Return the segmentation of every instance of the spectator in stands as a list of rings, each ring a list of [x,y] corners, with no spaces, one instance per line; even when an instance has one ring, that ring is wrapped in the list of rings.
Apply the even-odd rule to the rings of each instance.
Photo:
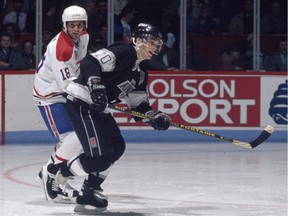
[[[29,7],[30,1],[32,0],[22,0],[23,4],[22,5],[22,13],[23,11],[26,15],[27,14]]]
[[[3,24],[12,23],[16,23],[19,27],[22,33],[23,32],[25,31],[26,15],[25,13],[21,12],[23,4],[23,0],[12,0],[13,6],[13,10],[4,17]]]
[[[187,70],[191,70],[202,71],[209,70],[209,67],[206,61],[199,55],[194,52],[193,48],[193,44],[192,40],[188,37],[187,36],[186,55],[186,68]]]
[[[96,3],[97,11],[93,17],[92,18],[94,27],[95,25],[95,30],[96,32],[89,32],[89,34],[92,38],[94,34],[95,33],[96,35],[99,30],[100,30],[102,23],[107,23],[108,16],[107,15],[107,0],[97,0]],[[89,25],[88,28],[89,30]]]
[[[129,0],[114,0],[114,14],[117,16],[119,16],[123,8],[127,5],[128,1]]]
[[[163,44],[160,53],[157,55],[153,55],[151,59],[143,62],[142,64],[143,70],[157,70],[161,71],[170,70],[170,71],[179,70],[179,59],[180,57],[176,50],[173,49],[166,46],[167,40],[167,34],[164,34],[163,37]]]
[[[201,15],[201,11],[204,4],[205,5],[210,4],[211,1],[209,0],[186,0],[186,8],[185,6],[187,13],[187,32],[190,33],[197,33],[198,31],[198,27],[199,19]],[[178,9],[178,15],[181,16],[180,11],[180,9]]]
[[[35,55],[33,53],[33,49],[34,45],[32,41],[31,41],[28,40],[23,42],[23,48],[22,57],[26,64],[24,69],[35,69]]]
[[[123,29],[122,25],[118,25],[114,23],[114,42],[121,42],[119,41],[123,42]]]
[[[14,48],[16,48],[20,50],[22,49],[22,44],[20,40],[21,36],[21,31],[17,24],[15,23],[8,23],[4,25],[3,30],[4,32],[8,32],[10,33],[12,37],[11,44],[10,46]]]
[[[222,31],[220,20],[216,17],[214,15],[210,4],[204,4],[201,9],[201,14],[198,20],[198,33],[206,35],[211,35],[220,34]]]
[[[45,3],[43,6],[43,13],[42,22],[43,28],[52,30],[52,28],[54,33],[61,31],[62,27],[61,22],[56,15],[57,10],[56,8],[56,4],[54,1],[48,0],[50,1],[45,1]]]
[[[278,49],[279,51],[266,56],[264,59],[264,69],[267,71],[286,71],[287,73],[287,49],[288,51],[287,42],[287,37],[284,37],[280,39],[278,43]]]
[[[217,17],[220,21],[222,28],[222,34],[227,34],[228,30],[228,26],[230,23],[233,16],[238,13],[238,7],[235,7],[239,1],[240,0],[214,0],[210,2],[214,16]]]
[[[173,49],[175,45],[176,40],[175,36],[172,32],[168,32],[167,35],[167,39],[166,46],[169,48]]]
[[[36,26],[36,0],[30,0],[29,7],[26,18],[25,28],[27,33],[31,33],[35,34],[36,28],[35,30]]]
[[[84,7],[86,11],[88,18],[88,26],[87,30],[89,34],[90,38],[90,40],[94,40],[96,36],[98,30],[96,28],[95,15],[96,17],[97,7],[96,0],[87,0],[85,4],[84,3]]]
[[[135,19],[137,11],[136,10],[133,5],[129,4],[127,4],[121,11],[120,16],[119,14],[119,19],[118,21],[117,19],[115,24],[121,25],[123,29],[123,39],[129,41],[131,40],[132,30],[131,24]]]
[[[191,13],[192,17],[193,15],[194,20],[198,20],[199,19],[201,15],[201,11],[204,4],[205,5],[210,4],[210,0],[186,0],[187,7],[189,14]]]
[[[180,35],[180,24],[179,26],[180,21],[178,15],[176,14],[164,14],[162,18],[162,32],[166,32],[169,33],[169,39],[167,39],[168,45],[168,46],[172,46],[174,47],[178,46],[178,43]]]
[[[231,22],[228,27],[229,34],[244,34],[249,35],[247,34],[253,33],[253,0],[243,0],[243,9],[240,13],[235,15],[232,19]]]
[[[247,37],[239,42],[239,46],[241,50],[241,57],[240,57],[243,63],[243,69],[246,70],[253,70],[253,34],[251,33],[252,34],[248,34]],[[262,50],[260,50],[260,70],[264,70],[263,62],[263,58],[264,54]],[[262,48],[261,44],[260,47]]]
[[[285,13],[283,13],[283,9],[279,1],[275,1],[275,0],[271,2],[270,11],[264,14],[264,15],[261,19],[261,33],[268,34],[287,34],[287,11],[285,15]]]
[[[197,31],[197,26],[198,20],[200,16],[201,11],[201,7],[203,3],[209,3],[209,0],[204,2],[203,1],[195,0],[186,0],[187,19],[187,32],[190,33],[196,33]],[[179,17],[180,15],[180,10],[178,13]]]
[[[3,32],[1,35],[0,40],[0,70],[23,70],[21,69],[25,68],[25,63],[22,58],[21,56],[21,52],[17,49],[10,47],[12,38],[11,34],[7,32]]]
[[[95,39],[91,39],[91,41],[95,41],[93,42],[94,44],[97,40],[99,42],[101,40],[103,45],[105,46],[101,48],[103,48],[106,47],[108,42],[107,43],[108,34],[108,30],[107,23],[102,23],[100,26],[100,27],[99,31],[98,31]]]
[[[88,1],[85,8],[87,12],[88,20],[88,26],[87,30],[90,36],[90,39],[88,40],[95,40],[98,36],[100,30],[104,22],[107,26],[108,15],[107,17],[107,0],[88,0]]]
[[[244,68],[240,53],[240,48],[238,44],[234,43],[235,44],[230,44],[228,45],[222,50],[221,55],[217,62],[216,63],[215,68],[216,70],[225,71],[237,71],[244,70]]]
[[[9,57],[9,53],[11,41],[11,34],[5,32],[1,34],[0,43],[0,70],[6,70],[10,69]]]
[[[43,56],[46,51],[47,47],[49,43],[53,38],[55,36],[52,31],[53,30],[47,29],[43,29],[42,32],[42,44],[41,48],[42,50],[42,54]]]

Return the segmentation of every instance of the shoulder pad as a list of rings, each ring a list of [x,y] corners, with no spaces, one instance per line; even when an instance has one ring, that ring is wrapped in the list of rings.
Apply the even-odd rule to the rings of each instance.
[[[72,40],[62,31],[59,35],[58,40],[56,46],[56,59],[59,61],[65,61],[63,62],[70,60],[71,58],[72,57],[74,44]]]

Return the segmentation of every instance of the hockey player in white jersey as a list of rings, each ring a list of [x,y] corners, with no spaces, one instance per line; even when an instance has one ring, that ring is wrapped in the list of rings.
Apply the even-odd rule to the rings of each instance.
[[[37,105],[46,124],[52,135],[59,138],[59,142],[55,147],[50,159],[39,174],[38,179],[42,182],[42,178],[46,183],[47,175],[47,170],[50,164],[57,164],[70,159],[73,155],[78,154],[82,148],[79,140],[69,122],[64,107],[66,100],[62,95],[66,90],[69,85],[72,89],[75,84],[73,81],[79,76],[79,68],[81,60],[86,56],[89,36],[86,30],[88,21],[86,11],[82,7],[76,6],[70,6],[65,9],[62,15],[63,28],[61,32],[54,37],[49,44],[45,53],[38,66],[35,77],[33,92],[33,102]],[[78,192],[73,190],[69,190],[65,187],[56,189],[49,192],[49,195],[45,192],[47,200],[53,199],[59,202],[68,201],[72,198],[77,196]]]
[[[76,200],[77,204],[73,210],[80,214],[93,214],[100,211],[106,211],[108,204],[107,198],[100,193],[102,190],[101,185],[106,178],[100,173],[104,172],[122,156],[125,150],[125,142],[115,120],[106,108],[108,103],[116,103],[126,99],[128,105],[134,110],[155,117],[151,120],[144,121],[157,130],[168,130],[171,120],[169,116],[161,111],[155,110],[150,106],[148,94],[146,87],[148,78],[147,72],[141,70],[141,62],[151,58],[153,54],[158,54],[162,45],[162,35],[158,28],[150,24],[142,23],[135,28],[132,39],[134,46],[129,44],[117,43],[89,55],[83,59],[80,65],[81,72],[77,80],[75,80],[79,87],[78,92],[68,86],[67,90],[68,96],[65,108],[74,129],[82,145],[84,152],[54,167],[55,178],[50,180],[46,185],[48,191],[54,186],[58,184],[64,184],[69,177],[89,174],[87,179],[85,179],[80,193]]]

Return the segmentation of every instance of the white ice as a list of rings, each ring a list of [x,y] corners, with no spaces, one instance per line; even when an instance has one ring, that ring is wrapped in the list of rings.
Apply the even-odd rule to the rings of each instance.
[[[287,216],[287,143],[275,143],[263,144],[252,150],[226,143],[171,143],[167,144],[159,143],[140,144],[136,143],[128,143],[126,151],[122,158],[114,165],[109,176],[103,185],[104,192],[109,198],[108,211],[97,215],[126,216],[146,216],[150,215],[165,216],[280,216]],[[53,145],[20,144],[22,145],[9,144],[0,147],[0,216],[40,216],[54,215],[58,216],[77,215],[73,212],[74,204],[58,204],[46,201],[43,190],[34,180],[41,167],[48,159]],[[80,188],[83,178],[78,178],[76,182]]]

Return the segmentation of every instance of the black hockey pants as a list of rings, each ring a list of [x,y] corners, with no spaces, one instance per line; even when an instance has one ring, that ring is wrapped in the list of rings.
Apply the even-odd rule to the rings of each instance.
[[[68,115],[69,120],[77,135],[80,141],[83,148],[84,153],[79,156],[80,161],[83,168],[86,173],[99,172],[106,170],[112,164],[121,157],[125,150],[125,142],[122,136],[119,128],[115,120],[111,114],[99,113],[95,111],[87,109],[87,106],[81,105],[67,100],[65,105],[66,111]]]

